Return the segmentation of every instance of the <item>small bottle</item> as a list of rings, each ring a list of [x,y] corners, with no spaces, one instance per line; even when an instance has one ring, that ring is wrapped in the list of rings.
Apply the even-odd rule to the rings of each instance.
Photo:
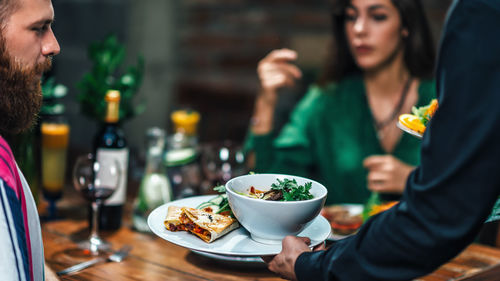
[[[177,110],[170,115],[174,126],[174,133],[167,138],[167,148],[165,151],[164,162],[167,167],[168,176],[171,181],[174,198],[178,199],[195,195],[199,193],[199,189],[202,180],[199,162],[199,154],[197,132],[197,126],[201,116],[198,112],[191,110]]]
[[[126,197],[127,175],[129,151],[124,133],[119,122],[119,114],[120,92],[116,90],[109,90],[106,94],[105,99],[107,106],[107,111],[104,122],[94,141],[94,151],[97,161],[104,158],[115,158],[120,164],[120,168],[122,172],[119,186],[110,198],[105,201],[101,209],[98,220],[100,229],[105,230],[115,230],[120,228],[122,219],[123,207]],[[103,178],[101,182],[107,181]]]
[[[181,142],[183,147],[188,147],[197,148],[198,142],[197,134],[197,130],[198,124],[200,120],[200,115],[197,111],[186,109],[182,110],[177,110],[172,112],[171,117],[174,127],[174,131],[177,136],[177,139],[184,138]]]
[[[151,211],[157,207],[172,200],[172,193],[170,183],[166,175],[166,171],[163,162],[163,155],[165,139],[165,130],[156,127],[154,127],[147,130],[146,136],[147,138],[147,146],[146,165],[145,172],[140,185],[138,196],[134,202],[133,223],[135,229],[144,232],[151,232],[147,224],[147,218]]]

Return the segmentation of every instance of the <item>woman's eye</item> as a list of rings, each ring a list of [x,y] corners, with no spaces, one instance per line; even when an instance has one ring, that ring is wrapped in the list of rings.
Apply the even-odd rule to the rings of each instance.
[[[347,13],[345,16],[345,20],[348,21],[353,22],[351,21],[355,21],[357,17],[355,16],[357,15]]]
[[[376,21],[383,21],[387,19],[387,16],[384,14],[375,14],[374,16],[373,14],[373,19]]]

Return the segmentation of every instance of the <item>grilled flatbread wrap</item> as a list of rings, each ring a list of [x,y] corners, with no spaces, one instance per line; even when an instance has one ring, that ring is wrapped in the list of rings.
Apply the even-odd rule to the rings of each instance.
[[[207,212],[202,210],[184,207],[182,209],[182,213],[179,220],[184,224],[187,230],[196,235],[206,242],[209,243],[237,228],[239,224],[236,219],[226,216]]]
[[[164,222],[164,224],[167,230],[172,231],[183,231],[187,230],[185,226],[181,221],[180,219],[182,211],[182,207],[173,206],[169,206],[168,209],[167,216]]]

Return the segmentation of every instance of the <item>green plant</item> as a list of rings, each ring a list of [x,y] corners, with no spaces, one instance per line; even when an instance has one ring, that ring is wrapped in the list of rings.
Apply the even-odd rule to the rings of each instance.
[[[60,99],[67,95],[67,87],[61,84],[56,84],[54,79],[55,78],[51,77],[47,79],[42,79],[42,84],[43,104],[40,111],[41,115],[49,115],[60,114],[64,113],[65,109],[64,104],[60,103]]]
[[[144,62],[141,56],[138,57],[136,65],[128,67],[124,74],[118,75],[119,67],[122,63],[126,55],[125,47],[120,43],[115,35],[109,35],[102,41],[91,43],[88,49],[88,54],[93,63],[93,66],[90,72],[85,74],[76,86],[80,91],[78,96],[81,112],[92,119],[99,121],[103,120],[106,112],[106,105],[104,99],[106,92],[110,89],[115,89],[121,91],[120,112],[120,120],[125,120],[133,117],[141,113],[146,109],[144,101],[136,105],[133,100],[142,82],[144,67]]]

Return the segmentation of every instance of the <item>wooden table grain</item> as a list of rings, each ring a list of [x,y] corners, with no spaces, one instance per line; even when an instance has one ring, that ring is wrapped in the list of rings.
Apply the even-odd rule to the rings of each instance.
[[[196,254],[184,248],[175,245],[153,235],[136,232],[127,227],[123,227],[114,233],[103,233],[103,237],[112,243],[114,250],[126,244],[133,246],[129,256],[122,263],[112,263],[100,264],[71,275],[62,276],[61,280],[110,280],[114,281],[123,280],[184,280],[188,281],[203,280],[219,280],[223,281],[244,280],[254,280],[263,281],[282,280],[262,266],[251,265],[253,267],[227,267],[214,260]],[[48,264],[55,272],[75,264],[89,259],[86,257],[78,256],[79,252],[75,242],[85,238],[88,233],[87,223],[83,221],[64,220],[42,224],[42,230],[44,243],[45,257]]]
[[[256,264],[235,266],[234,264],[229,265],[194,253],[184,248],[174,245],[151,234],[139,233],[124,225],[120,230],[110,233],[103,233],[103,237],[112,243],[114,249],[118,249],[123,245],[128,244],[134,246],[130,254],[122,263],[111,263],[100,264],[71,275],[62,276],[61,280],[173,280],[194,281],[201,280],[242,281],[246,280],[265,281],[282,280],[263,266]],[[431,274],[415,280],[424,281],[469,280],[500,280],[500,249],[477,244],[473,244],[454,259]],[[75,242],[84,239],[88,234],[87,222],[83,220],[61,220],[42,224],[45,255],[48,264],[53,270],[58,271],[77,263],[85,261],[88,257],[78,256],[79,251]]]

